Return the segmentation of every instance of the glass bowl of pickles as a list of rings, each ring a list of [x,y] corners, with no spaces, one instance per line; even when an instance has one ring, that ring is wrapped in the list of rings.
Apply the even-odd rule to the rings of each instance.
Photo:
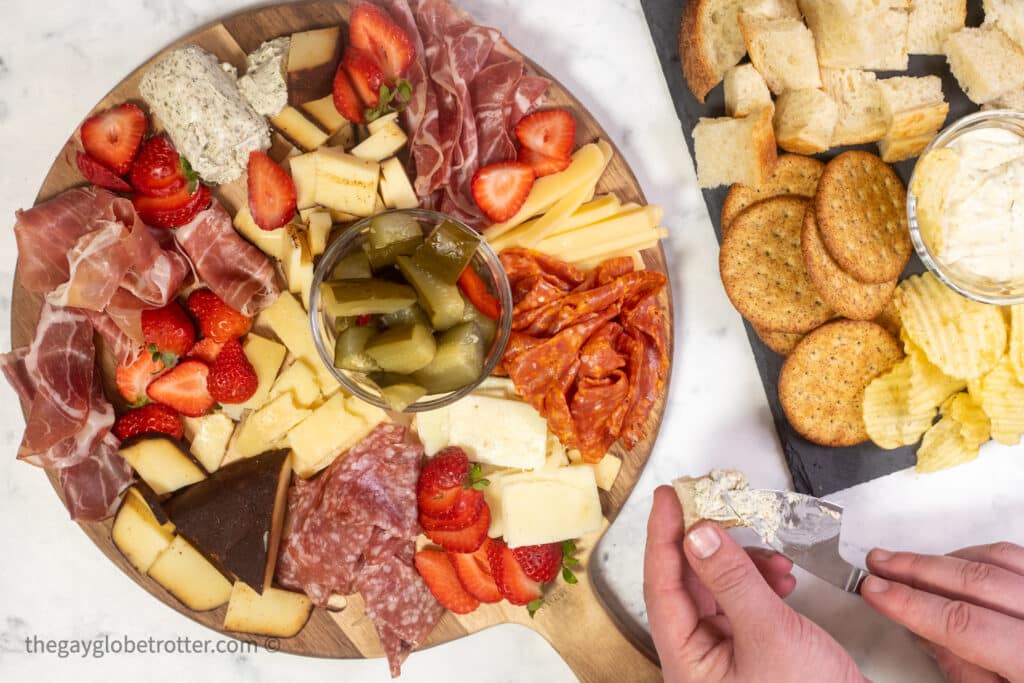
[[[380,213],[354,223],[334,240],[316,266],[309,301],[309,320],[319,355],[343,387],[352,394],[383,409],[401,412],[417,412],[438,409],[468,394],[494,370],[504,352],[511,333],[513,303],[510,286],[498,256],[474,229],[446,215],[425,209],[401,209]]]

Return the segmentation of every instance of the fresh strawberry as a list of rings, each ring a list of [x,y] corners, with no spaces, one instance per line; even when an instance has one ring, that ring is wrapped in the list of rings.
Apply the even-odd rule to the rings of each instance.
[[[500,592],[510,603],[517,605],[527,605],[537,600],[541,597],[540,583],[532,579],[525,573],[516,560],[512,550],[501,539],[492,539],[489,544],[488,551],[488,558],[493,577]]]
[[[404,75],[406,70],[415,58],[415,49],[410,38],[390,17],[382,8],[370,3],[362,3],[353,10],[349,24],[349,39],[351,45],[370,54],[379,66],[389,84],[393,84]]]
[[[544,583],[554,580],[562,566],[563,553],[561,543],[550,543],[541,545],[522,546],[511,550],[512,554],[526,575],[532,580]]]
[[[252,319],[226,304],[223,300],[210,289],[200,289],[192,292],[187,301],[187,307],[199,321],[199,328],[202,336],[221,343],[244,336],[250,329],[252,325]]]
[[[187,354],[195,343],[195,328],[190,317],[176,300],[172,300],[169,304],[157,309],[142,310],[141,321],[143,335],[147,345],[155,346],[157,351],[181,357]]]
[[[541,177],[549,175],[565,170],[571,164],[571,159],[569,156],[561,157],[551,157],[526,147],[521,147],[518,153],[518,161],[528,164],[533,168],[537,177]]]
[[[445,552],[439,550],[427,548],[415,553],[414,562],[417,570],[431,592],[441,605],[456,614],[465,614],[473,611],[480,605],[479,601],[464,589],[452,564]]]
[[[357,95],[367,109],[376,107],[380,99],[380,89],[384,82],[384,74],[369,53],[354,47],[350,45],[345,51],[341,62]]]
[[[91,183],[102,188],[116,192],[131,192],[131,186],[88,154],[81,152],[76,153],[76,163],[84,178]]]
[[[484,502],[476,520],[471,526],[457,530],[444,530],[426,531],[426,536],[449,552],[458,553],[471,553],[476,551],[487,537],[491,521],[489,506]]]
[[[521,146],[555,159],[568,158],[575,144],[575,121],[571,113],[563,109],[541,110],[525,117],[515,126],[515,134]]]
[[[259,383],[255,370],[246,356],[241,345],[235,338],[226,342],[210,368],[207,384],[211,395],[219,403],[244,403],[255,393]]]
[[[466,591],[483,603],[494,603],[500,601],[502,597],[491,572],[486,549],[490,544],[490,539],[485,539],[479,550],[473,553],[449,553],[449,558],[454,566],[459,579]]]
[[[200,183],[195,192],[189,194],[187,184],[173,194],[159,197],[155,197],[136,193],[132,198],[132,202],[143,221],[152,227],[165,228],[172,228],[187,224],[201,211],[209,206],[211,197],[210,188]]]
[[[147,433],[159,433],[166,434],[178,439],[182,438],[184,427],[181,418],[176,412],[167,406],[156,403],[152,403],[133,409],[120,416],[114,424],[112,430],[115,436],[122,441],[135,435]]]
[[[454,507],[460,499],[462,490],[461,486],[454,486],[446,489],[418,488],[417,493],[418,508],[421,515],[425,514],[436,518],[440,518],[454,513]]]
[[[535,177],[533,169],[527,164],[516,161],[507,161],[489,165],[479,169],[473,177],[471,185],[473,197],[478,206],[491,221],[498,223],[505,221],[513,217],[523,205],[533,185]]]
[[[158,357],[154,359],[152,352],[142,349],[135,361],[129,364],[120,364],[115,371],[116,384],[120,394],[129,404],[136,404],[147,399],[146,394],[146,388],[165,368],[163,360]]]
[[[345,119],[358,124],[366,123],[364,106],[356,92],[343,64],[339,63],[333,82],[333,101],[337,110]]]
[[[83,146],[88,154],[119,176],[123,176],[129,169],[138,151],[147,129],[147,120],[143,111],[136,104],[126,103],[89,117],[83,124],[80,131]]]
[[[213,364],[224,345],[224,342],[219,342],[211,338],[207,337],[197,341],[191,350],[189,355],[201,359],[209,364]]]
[[[198,175],[187,164],[174,147],[167,136],[159,135],[146,140],[131,168],[130,177],[131,184],[135,189],[143,194],[154,197],[161,197],[179,193],[188,185],[188,192],[194,191],[195,187],[189,184],[198,182]]]
[[[290,175],[276,163],[263,151],[255,150],[250,153],[248,164],[248,175],[247,184],[249,209],[254,221],[262,230],[274,230],[287,224],[295,215],[297,198],[295,185]]]
[[[476,522],[484,503],[484,497],[482,491],[460,488],[455,489],[458,493],[458,497],[452,507],[439,516],[432,516],[421,511],[419,517],[419,523],[426,531],[449,531],[460,530],[471,526]]]
[[[207,385],[209,366],[200,360],[190,359],[182,362],[149,384],[146,394],[154,401],[161,403],[174,409],[183,415],[191,417],[198,417],[207,413],[213,406],[215,401],[209,392]]]

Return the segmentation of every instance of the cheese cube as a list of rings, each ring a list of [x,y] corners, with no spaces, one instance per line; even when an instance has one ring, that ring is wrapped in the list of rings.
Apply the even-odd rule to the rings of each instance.
[[[447,406],[438,409],[416,413],[416,430],[419,438],[424,447],[427,456],[432,456],[439,451],[449,445],[449,411]]]
[[[239,433],[232,448],[242,457],[251,457],[271,449],[272,445],[287,434],[290,429],[302,421],[311,413],[309,409],[296,405],[292,392],[285,392],[259,409],[249,414],[239,427]]]
[[[232,585],[204,556],[180,536],[176,536],[169,546],[156,559],[148,571],[148,575],[155,580],[188,607],[197,611],[204,611],[216,608],[229,601]]]
[[[269,231],[263,230],[257,226],[247,206],[243,206],[236,214],[233,221],[234,226],[241,235],[266,254],[276,259],[280,257],[283,251],[285,235],[283,230],[275,230]]]
[[[471,394],[449,406],[449,443],[457,444],[465,449],[471,461],[521,469],[536,469],[542,467],[546,458],[547,424],[543,417],[530,405],[520,401],[497,398],[484,395]]]
[[[292,354],[308,362],[315,371],[322,388],[336,386],[337,382],[329,370],[324,364],[315,346],[306,311],[294,296],[285,292],[280,295],[272,305],[260,313],[256,324],[268,326],[285,345]]]
[[[381,163],[380,192],[383,201],[388,208],[397,209],[416,208],[419,204],[418,199],[413,189],[405,170],[397,157],[393,157]]]
[[[243,343],[243,349],[248,360],[255,370],[258,380],[258,386],[253,395],[246,401],[237,405],[240,410],[257,408],[264,403],[275,378],[285,358],[287,351],[285,347],[271,340],[249,332]]]
[[[337,393],[315,410],[288,433],[288,443],[293,452],[293,468],[300,477],[308,478],[327,466],[339,455],[363,439],[379,422],[370,423],[360,415],[354,414],[346,410],[346,399]]]
[[[306,154],[290,157],[288,161],[293,181],[296,190],[297,208],[301,210],[314,206],[316,202],[317,155],[314,151]],[[279,231],[266,231],[270,233]]]
[[[320,396],[320,390],[315,373],[309,363],[302,359],[296,359],[290,366],[279,375],[270,390],[267,399],[269,401],[286,392],[292,393],[296,404],[305,407],[310,407]]]
[[[600,529],[603,519],[593,465],[576,465],[541,474],[529,473],[510,475],[503,480],[499,493],[504,538],[510,547],[557,542],[582,536]]]
[[[333,100],[333,94],[329,94],[319,99],[306,102],[301,105],[304,110],[313,117],[316,122],[327,131],[328,134],[332,136],[345,125],[349,125],[349,123],[337,110]]]
[[[206,471],[211,473],[218,469],[227,450],[227,446],[234,431],[235,425],[231,418],[222,412],[216,412],[200,417],[183,417],[185,437],[190,441],[189,448],[191,453],[202,464]]]
[[[317,169],[315,199],[316,203],[329,208],[359,216],[368,216],[372,214],[377,200],[377,189],[379,174],[379,164],[371,160],[360,159],[334,148],[324,148],[317,151]]]
[[[279,114],[270,118],[271,123],[292,141],[307,150],[315,150],[328,141],[329,135],[319,128],[294,107],[286,106]]]
[[[392,123],[397,123],[398,116],[398,112],[391,112],[368,123],[366,127],[368,132],[372,135]]]
[[[350,150],[351,155],[358,158],[376,162],[380,162],[396,154],[406,143],[408,139],[401,127],[394,121],[389,121],[379,127],[366,139]]]
[[[114,521],[112,529],[112,538],[115,544],[129,562],[139,571],[143,573],[147,572],[157,558],[172,542],[174,534],[160,525],[149,506],[137,489],[133,486],[128,491]]]
[[[294,224],[290,224],[281,229],[287,234],[284,251],[281,257],[281,265],[289,291],[303,296],[304,301],[312,281],[313,267],[312,255],[308,246],[305,232]]]
[[[310,253],[314,257],[321,255],[326,249],[328,240],[333,224],[330,213],[325,210],[318,210],[309,213],[307,217],[305,217],[307,225],[307,236]]]
[[[622,463],[621,459],[611,454],[607,454],[594,466],[595,472],[595,478],[598,488],[606,491],[610,491],[621,469]]]

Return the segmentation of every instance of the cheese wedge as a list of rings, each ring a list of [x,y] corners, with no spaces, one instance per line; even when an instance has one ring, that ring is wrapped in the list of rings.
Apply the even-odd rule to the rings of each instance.
[[[449,443],[459,445],[465,450],[471,461],[526,470],[538,469],[544,465],[547,452],[547,423],[533,407],[522,401],[505,399],[479,394],[470,394],[449,406]]]
[[[287,442],[293,453],[292,467],[299,476],[308,478],[329,465],[337,456],[363,439],[387,416],[385,412],[376,408],[371,417],[347,410],[347,403],[360,400],[353,397],[346,399],[340,394],[335,394],[287,433]]]
[[[425,450],[426,456],[431,456],[447,446],[450,441],[450,416],[448,406],[437,409],[416,413],[416,426],[417,434]]]
[[[159,523],[148,504],[136,488],[132,487],[128,491],[114,521],[111,533],[114,543],[129,562],[139,571],[143,573],[147,572],[155,560],[172,542],[174,534]]]
[[[295,403],[294,395],[289,392],[280,395],[259,409],[249,414],[240,424],[237,437],[233,445],[233,451],[242,457],[250,457],[263,453],[309,415],[312,411]]]
[[[189,449],[192,454],[203,466],[207,472],[212,473],[218,469],[226,453],[227,447],[235,428],[234,421],[227,415],[222,412],[215,412],[201,417],[183,417],[184,427],[184,433],[189,442]]]
[[[219,570],[181,536],[175,536],[172,542],[156,559],[148,570],[148,575],[155,580],[190,609],[197,611],[204,611],[216,608],[228,602],[232,589],[232,585]]]
[[[287,137],[307,151],[316,149],[325,144],[330,136],[318,127],[292,106],[285,106],[279,114],[270,118],[271,123]]]
[[[603,519],[593,465],[572,465],[549,472],[516,474],[503,477],[499,494],[502,519],[502,534],[510,547],[557,542],[580,537],[601,529]]]
[[[388,208],[399,209],[416,208],[419,204],[418,199],[413,189],[405,170],[397,157],[393,157],[381,163],[380,192],[383,201]]]
[[[251,215],[248,206],[243,206],[236,214],[233,220],[234,227],[241,235],[270,257],[278,259],[283,252],[285,243],[284,230],[265,231],[258,227]]]
[[[288,293],[282,293],[272,305],[260,313],[256,324],[268,326],[285,345],[292,354],[308,362],[315,371],[319,382],[326,395],[328,387],[337,387],[337,382],[329,370],[324,364],[315,346],[310,328],[306,311],[296,298]]]
[[[269,402],[284,393],[290,392],[293,396],[296,404],[305,407],[311,407],[320,397],[320,388],[314,371],[308,362],[300,358],[294,361],[290,366],[279,375],[270,390],[266,400]]]

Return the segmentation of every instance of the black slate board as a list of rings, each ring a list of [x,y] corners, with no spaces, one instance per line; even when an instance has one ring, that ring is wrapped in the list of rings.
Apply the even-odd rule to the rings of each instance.
[[[764,345],[756,335],[749,323],[744,322],[795,489],[799,492],[821,496],[913,466],[916,461],[916,446],[886,451],[869,442],[846,448],[829,448],[810,443],[797,434],[786,419],[778,400],[777,379],[784,359]],[[678,50],[678,33],[680,17],[686,0],[640,0],[691,155],[693,151],[692,131],[699,117],[720,117],[725,115],[721,84],[712,90],[703,105],[691,94],[682,75]],[[949,123],[979,109],[964,94],[950,73],[943,56],[911,56],[909,71],[904,73],[880,73],[879,77],[938,74],[943,78],[943,89],[950,106]],[[719,243],[721,239],[720,215],[728,187],[701,190]],[[983,16],[981,0],[968,0],[967,25],[980,26]],[[908,183],[915,160],[908,160],[894,166],[904,183]],[[847,149],[859,148],[877,153],[877,147],[873,144],[846,148],[836,148],[817,157],[825,160]],[[924,268],[915,254],[903,276],[922,272]]]

